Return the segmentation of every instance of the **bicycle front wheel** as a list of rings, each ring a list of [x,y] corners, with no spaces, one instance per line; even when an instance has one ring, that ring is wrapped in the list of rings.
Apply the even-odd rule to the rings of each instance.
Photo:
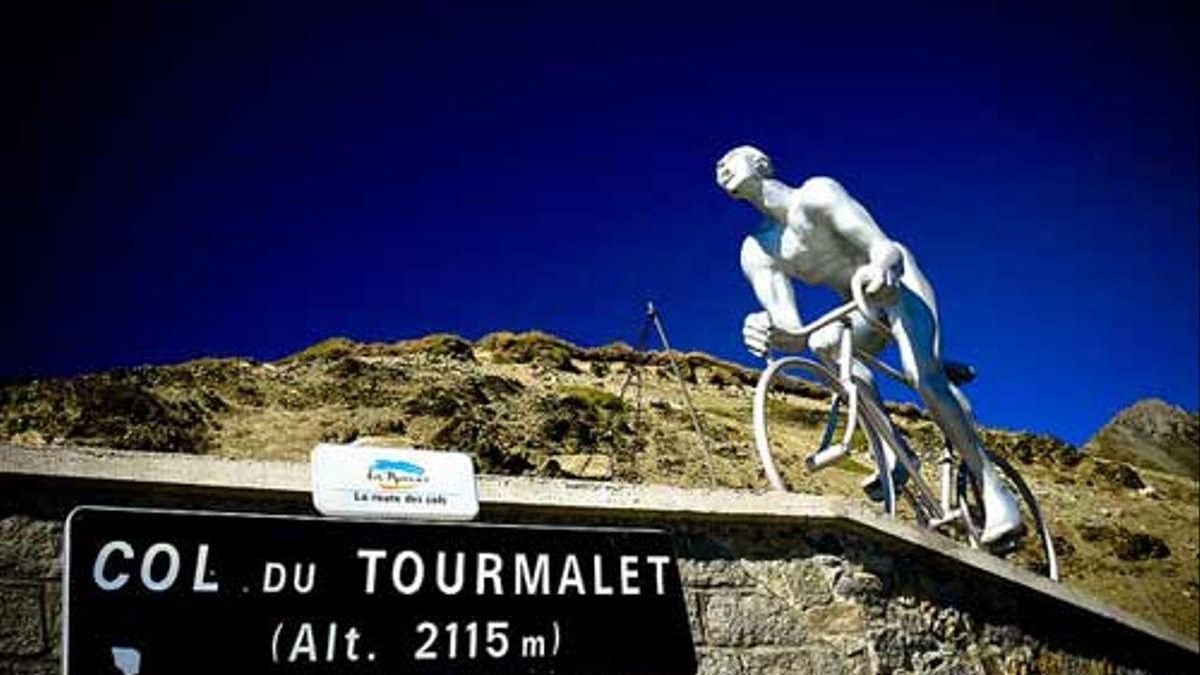
[[[769,484],[775,490],[788,491],[790,487],[779,472],[775,460],[779,456],[782,444],[778,438],[781,434],[772,432],[770,418],[772,413],[769,396],[773,392],[787,390],[786,383],[792,383],[793,391],[797,380],[817,385],[826,390],[830,398],[830,406],[825,416],[822,438],[805,461],[806,465],[828,450],[836,454],[835,437],[845,433],[844,425],[839,427],[839,417],[852,418],[851,393],[830,369],[820,362],[800,356],[791,356],[772,361],[763,371],[756,386],[753,409],[753,425],[756,449]],[[872,406],[869,398],[860,395],[857,400],[858,414],[858,428],[872,438],[883,438],[886,443],[891,440],[885,416]],[[794,429],[811,431],[812,427],[821,423],[821,414],[813,410],[790,408],[783,416],[793,416]],[[890,515],[895,515],[896,493],[890,480],[885,480],[884,511]],[[878,442],[866,443],[875,468],[886,466],[882,445]],[[793,378],[787,371],[799,371],[801,378]],[[860,471],[862,466],[852,461],[849,465]],[[825,462],[839,462],[826,454]],[[774,414],[778,420],[781,416],[777,407]],[[808,472],[818,470],[809,465]]]
[[[871,460],[882,482],[883,512],[889,516],[896,516],[897,496],[903,496],[911,505],[918,524],[924,527],[943,518],[942,512],[915,465],[910,462],[902,439],[897,436],[886,415],[869,397],[858,396],[858,424],[867,437]],[[831,402],[819,448],[823,451],[833,443],[833,436],[844,429],[838,428],[838,419],[851,394],[832,371],[819,362],[794,355],[771,362],[761,374],[755,392],[753,411],[753,423],[756,449],[768,481],[773,489],[783,491],[790,490],[774,462],[780,451],[778,439],[773,441],[769,417],[771,392],[780,389],[788,370],[799,370],[830,393]],[[907,466],[911,477],[898,495],[889,472],[879,470],[888,464],[883,453],[887,444]],[[801,426],[810,428],[820,415],[811,413],[798,420]],[[860,391],[866,384],[857,382]]]
[[[832,396],[836,395],[847,401],[848,394],[834,375],[824,366],[818,362],[808,358],[796,356],[790,356],[771,361],[760,375],[755,391],[753,405],[753,427],[756,450],[768,482],[773,490],[788,491],[789,487],[782,478],[775,464],[768,415],[769,407],[769,394],[780,388],[780,384],[788,377],[786,370],[799,370],[828,390]],[[830,413],[831,420],[827,421],[827,432],[836,421],[836,405]]]

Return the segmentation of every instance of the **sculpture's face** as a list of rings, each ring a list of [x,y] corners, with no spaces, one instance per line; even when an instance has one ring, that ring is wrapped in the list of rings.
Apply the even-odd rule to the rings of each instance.
[[[716,178],[719,185],[735,198],[747,199],[761,179],[770,176],[770,162],[766,155],[754,148],[747,146],[742,146],[731,151],[719,160],[716,167]]]

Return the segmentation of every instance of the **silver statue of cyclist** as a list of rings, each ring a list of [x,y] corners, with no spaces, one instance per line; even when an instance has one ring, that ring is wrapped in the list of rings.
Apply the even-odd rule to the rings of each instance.
[[[792,279],[829,288],[848,299],[854,286],[861,284],[867,295],[879,299],[879,311],[898,346],[903,371],[935,421],[981,484],[985,519],[981,540],[985,545],[1007,539],[1021,528],[1017,501],[1000,480],[985,454],[965,395],[948,379],[941,357],[937,307],[933,290],[908,250],[885,235],[867,211],[833,179],[814,176],[795,188],[775,179],[771,160],[757,148],[742,146],[729,151],[716,165],[717,181],[733,198],[745,200],[767,217],[769,223],[743,241],[740,256],[741,267],[764,311],[748,314],[743,325],[743,340],[753,354],[764,357],[770,349],[800,351],[809,346],[829,366],[836,362],[840,325],[832,324],[815,331],[805,342]],[[870,354],[879,353],[889,338],[862,316],[854,316],[851,331],[854,349]],[[854,373],[868,384],[863,393],[881,404],[870,370],[856,360]],[[886,443],[882,449],[897,485],[904,481],[903,466]],[[863,483],[868,493],[877,492],[880,481],[876,475]]]

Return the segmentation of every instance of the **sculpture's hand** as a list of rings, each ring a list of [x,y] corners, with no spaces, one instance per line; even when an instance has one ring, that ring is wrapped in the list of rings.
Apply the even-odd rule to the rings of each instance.
[[[873,264],[869,264],[862,267],[857,271],[855,276],[861,278],[856,281],[863,285],[865,293],[870,296],[874,296],[886,288],[893,288],[897,282],[897,276],[893,267]]]
[[[870,298],[880,308],[894,303],[898,300],[897,291],[899,287],[900,272],[896,267],[880,265],[869,263],[858,268],[852,277],[851,282],[852,288],[862,288],[862,296]]]
[[[743,341],[749,351],[757,357],[764,357],[770,348],[771,321],[768,312],[762,311],[746,315],[743,326]]]
[[[870,246],[869,262],[855,271],[851,283],[853,288],[861,288],[866,295],[886,302],[890,300],[887,295],[898,286],[903,271],[903,256],[900,248],[892,242],[882,238]]]
[[[785,330],[773,325],[768,312],[762,311],[746,315],[743,327],[743,341],[750,352],[759,357],[765,357],[770,349],[777,348],[792,351],[802,351],[805,346],[805,339],[803,335]]]

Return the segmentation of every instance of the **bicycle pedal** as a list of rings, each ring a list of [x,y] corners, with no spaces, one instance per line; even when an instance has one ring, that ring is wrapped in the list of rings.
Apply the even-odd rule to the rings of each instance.
[[[941,518],[935,519],[929,521],[929,527],[932,529],[939,530],[949,525],[956,525],[961,523],[961,515],[959,511],[956,510],[949,513]]]
[[[837,443],[819,450],[808,457],[805,461],[805,465],[807,470],[812,473],[827,467],[831,464],[839,460],[847,454],[849,450],[848,446],[842,443]]]

